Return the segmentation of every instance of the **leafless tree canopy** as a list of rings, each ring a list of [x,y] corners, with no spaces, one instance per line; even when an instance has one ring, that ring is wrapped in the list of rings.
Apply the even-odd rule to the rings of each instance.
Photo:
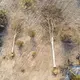
[[[52,5],[48,4],[50,5],[44,5],[46,6],[42,7],[41,13],[43,20],[42,18],[41,24],[47,35],[47,39],[48,38],[49,32],[49,24],[52,28],[53,26],[50,25],[53,23],[57,24],[56,25],[61,23],[63,20],[61,9],[57,8],[56,5]],[[46,35],[45,34],[45,36],[46,36]]]

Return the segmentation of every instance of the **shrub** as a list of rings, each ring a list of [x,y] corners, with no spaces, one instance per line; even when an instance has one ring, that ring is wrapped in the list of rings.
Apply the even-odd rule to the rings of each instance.
[[[6,11],[2,10],[0,10],[0,16],[4,16],[6,13]]]
[[[61,41],[67,43],[71,43],[72,41],[71,36],[69,35],[63,35],[65,36],[61,36]]]
[[[60,73],[60,70],[58,68],[54,67],[52,70],[52,74],[56,76],[56,75]]]
[[[60,39],[62,42],[69,43],[80,44],[80,42],[79,35],[78,35],[76,30],[73,28],[71,28],[67,26],[65,26],[65,28],[64,26],[60,32]]]
[[[34,0],[22,0],[22,3],[26,9],[30,8],[34,2]]]
[[[24,73],[25,71],[25,69],[21,69],[21,72]]]
[[[6,56],[3,56],[3,59],[6,59]]]
[[[35,58],[37,54],[36,52],[32,52],[32,57]]]
[[[35,37],[36,33],[34,32],[36,31],[30,30],[29,29],[28,34],[30,37]]]
[[[10,56],[11,60],[12,59],[15,57],[15,53],[11,53]]]
[[[18,40],[17,42],[16,40],[16,45],[20,48],[22,48],[24,43],[23,41]]]

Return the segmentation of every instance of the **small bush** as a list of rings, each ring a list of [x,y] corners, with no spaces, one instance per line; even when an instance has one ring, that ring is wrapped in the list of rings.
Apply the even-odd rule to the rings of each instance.
[[[36,33],[34,32],[36,31],[30,30],[29,29],[28,34],[30,37],[35,37]]]
[[[17,42],[16,40],[16,45],[20,48],[22,48],[24,43],[23,41],[18,40]]]
[[[65,43],[69,43],[80,44],[80,42],[79,35],[78,35],[76,30],[73,28],[66,26],[65,27],[64,26],[60,32],[60,40]]]
[[[72,41],[71,36],[69,35],[63,35],[65,36],[61,36],[61,41],[67,43],[71,43]]]
[[[32,4],[33,6],[34,0],[22,0],[22,3],[26,9],[31,8]]]
[[[52,70],[52,74],[56,76],[56,75],[60,73],[60,70],[58,68],[54,67]]]
[[[36,52],[32,52],[32,57],[35,58],[37,54]]]
[[[12,59],[15,57],[15,53],[11,53],[10,56],[11,60]]]
[[[6,56],[3,56],[3,59],[6,59]]]
[[[25,69],[21,69],[21,72],[24,73],[25,71]]]
[[[4,10],[0,10],[0,16],[4,16],[6,13]]]

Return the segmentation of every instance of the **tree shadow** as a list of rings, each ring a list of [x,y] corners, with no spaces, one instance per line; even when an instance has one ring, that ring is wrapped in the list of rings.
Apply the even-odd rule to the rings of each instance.
[[[69,39],[64,41],[63,41],[62,45],[63,43],[64,50],[65,52],[69,52],[75,47],[74,43],[70,40]]]
[[[0,10],[0,53],[3,45],[4,40],[3,39],[4,37],[7,33],[8,19],[7,16],[4,11],[5,10]],[[2,54],[1,52],[0,54]]]
[[[36,37],[31,37],[30,42],[32,46],[31,50],[34,51],[36,51],[36,48],[37,44],[35,38]]]
[[[80,7],[80,0],[77,0],[77,6]]]

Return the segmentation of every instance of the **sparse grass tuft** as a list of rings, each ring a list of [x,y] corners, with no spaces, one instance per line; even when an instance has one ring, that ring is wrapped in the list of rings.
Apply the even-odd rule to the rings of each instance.
[[[24,42],[19,40],[15,42],[17,43],[16,44],[19,48],[19,49],[23,47]]]
[[[28,34],[30,37],[35,37],[36,34],[34,30],[30,30],[29,29]]]

